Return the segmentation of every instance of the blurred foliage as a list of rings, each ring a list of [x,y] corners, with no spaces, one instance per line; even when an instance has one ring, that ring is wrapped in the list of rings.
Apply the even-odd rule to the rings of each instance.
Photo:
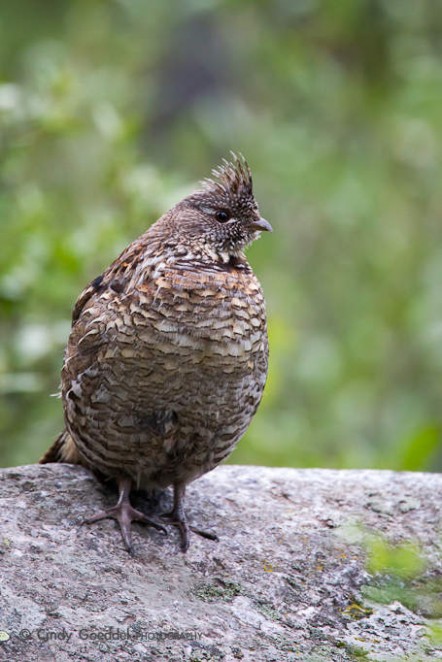
[[[367,604],[373,606],[373,603],[388,604],[398,601],[410,610],[422,617],[422,625],[426,625],[426,636],[437,646],[442,640],[442,581],[440,568],[432,568],[424,556],[423,551],[417,543],[407,541],[400,543],[393,544],[377,533],[361,532],[363,543],[367,553],[367,570],[372,576],[368,584],[362,587],[362,594]],[[425,651],[425,638],[422,644]],[[365,611],[370,609],[366,606]]]
[[[257,198],[276,231],[253,245],[248,255],[265,288],[270,321],[271,365],[266,395],[253,423],[232,461],[275,465],[357,467],[433,470],[442,468],[440,445],[442,416],[442,223],[441,151],[442,111],[442,6],[429,0],[407,3],[397,0],[272,0],[189,0],[164,3],[135,0],[19,1],[2,5],[0,24],[0,464],[34,462],[62,426],[61,402],[54,398],[72,306],[81,289],[132,240],[232,150],[244,152],[253,169]]]

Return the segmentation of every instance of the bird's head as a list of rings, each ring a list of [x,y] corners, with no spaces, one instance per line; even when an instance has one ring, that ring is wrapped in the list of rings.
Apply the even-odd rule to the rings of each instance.
[[[202,250],[217,256],[222,261],[226,262],[232,257],[239,256],[247,245],[259,237],[261,231],[272,231],[271,224],[260,216],[258,206],[253,194],[252,177],[249,166],[243,157],[232,154],[232,161],[223,160],[222,165],[212,171],[213,178],[202,181],[202,188],[184,199],[176,208],[180,212],[178,218],[180,227],[180,235],[184,232],[188,240],[193,244],[197,243]]]

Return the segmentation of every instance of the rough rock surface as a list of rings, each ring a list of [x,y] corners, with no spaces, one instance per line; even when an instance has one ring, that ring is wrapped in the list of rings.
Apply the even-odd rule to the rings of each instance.
[[[135,557],[126,552],[113,520],[80,526],[81,519],[114,502],[114,494],[85,470],[68,465],[26,466],[0,471],[1,530],[0,535],[0,660],[63,660],[261,660],[343,661],[350,660],[429,660],[442,658],[441,641],[433,634],[435,586],[440,588],[442,475],[365,471],[299,470],[225,465],[189,486],[187,504],[190,520],[203,528],[216,530],[221,540],[214,542],[193,535],[188,555],[179,552],[177,532],[171,528],[169,535],[134,524]],[[393,543],[417,542],[427,563],[420,579],[433,588],[432,614],[393,593],[380,602],[369,601],[363,588],[377,581],[367,570],[366,531],[374,532]],[[164,495],[156,507],[164,507],[170,495]],[[154,507],[141,496],[137,504]],[[395,588],[406,592],[406,582]]]

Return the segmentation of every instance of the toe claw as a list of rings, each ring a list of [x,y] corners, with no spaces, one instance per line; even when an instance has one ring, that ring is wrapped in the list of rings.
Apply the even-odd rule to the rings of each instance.
[[[219,537],[214,533],[202,530],[198,528],[191,526],[190,525],[190,530],[195,533],[204,538],[218,542],[219,542]]]

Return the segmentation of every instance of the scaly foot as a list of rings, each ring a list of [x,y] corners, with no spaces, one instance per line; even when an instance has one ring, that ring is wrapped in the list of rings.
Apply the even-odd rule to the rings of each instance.
[[[119,524],[124,543],[129,553],[133,554],[133,550],[131,534],[131,523],[135,521],[143,523],[153,527],[158,530],[164,532],[167,536],[167,529],[155,520],[148,517],[143,513],[132,506],[129,499],[132,484],[130,479],[118,479],[119,497],[117,504],[113,507],[101,512],[87,519],[82,522],[88,524],[109,518],[115,519]]]
[[[170,524],[178,528],[180,535],[180,550],[185,553],[188,549],[190,544],[189,537],[189,532],[191,531],[207,539],[215,541],[219,540],[217,535],[197,528],[188,524],[187,518],[184,509],[183,505],[185,490],[185,486],[174,484],[174,502],[172,510],[169,512],[161,514],[161,517],[170,520]]]

